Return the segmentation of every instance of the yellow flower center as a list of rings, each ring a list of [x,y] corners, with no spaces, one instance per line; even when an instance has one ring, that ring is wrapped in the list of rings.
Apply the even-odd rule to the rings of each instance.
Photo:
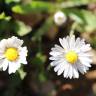
[[[5,52],[5,56],[7,59],[11,61],[15,61],[18,57],[19,54],[16,48],[8,48]]]
[[[70,52],[66,53],[65,57],[68,62],[72,64],[73,64],[77,61],[78,57],[77,53],[73,51],[68,51]]]

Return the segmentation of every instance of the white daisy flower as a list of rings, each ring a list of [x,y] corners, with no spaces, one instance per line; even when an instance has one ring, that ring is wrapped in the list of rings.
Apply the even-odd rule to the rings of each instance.
[[[15,71],[18,70],[19,67],[20,69],[21,63],[26,64],[27,64],[26,58],[27,54],[27,48],[26,47],[22,47],[23,41],[23,40],[18,39],[18,38],[14,36],[8,39],[5,39],[1,40],[0,45],[0,68],[2,68],[4,72],[8,67],[8,72],[9,74],[17,72]]]
[[[90,63],[91,65],[92,61],[90,57],[92,56],[89,52],[91,49],[90,44],[85,44],[85,43],[84,39],[77,38],[75,41],[75,37],[74,35],[72,36],[66,36],[68,37],[61,39],[60,37],[59,41],[62,47],[58,46],[60,45],[54,45],[56,46],[52,48],[50,53],[51,57],[48,59],[52,60],[51,65],[52,66],[56,67],[54,69],[55,72],[57,72],[57,75],[61,75],[63,73],[64,78],[68,78],[68,76],[71,80],[72,76],[74,78],[79,78],[79,74],[78,72],[82,73],[82,74],[86,73],[90,66],[91,67]]]
[[[54,17],[54,21],[56,25],[60,26],[64,23],[65,23],[67,18],[66,17],[64,13],[60,11],[59,11],[55,13]]]

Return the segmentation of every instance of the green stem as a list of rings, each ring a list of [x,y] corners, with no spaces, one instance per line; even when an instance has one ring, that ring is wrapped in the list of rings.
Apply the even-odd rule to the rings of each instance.
[[[77,22],[74,22],[72,25],[70,33],[70,37],[71,36],[73,35],[78,24]]]
[[[42,37],[39,37],[38,40],[38,50],[41,54],[42,48]]]

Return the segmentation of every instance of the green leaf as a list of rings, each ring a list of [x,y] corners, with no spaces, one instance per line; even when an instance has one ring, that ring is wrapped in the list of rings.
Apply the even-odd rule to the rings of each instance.
[[[4,19],[5,17],[5,13],[3,11],[0,15],[0,19]]]
[[[20,76],[21,80],[23,80],[26,75],[26,72],[24,72],[23,68],[20,68],[18,71],[18,72]]]
[[[5,0],[6,3],[16,2],[20,2],[20,0]]]
[[[47,32],[48,32],[48,31],[51,27],[53,24],[53,17],[49,16],[51,17],[47,18],[43,25],[40,27],[41,28],[37,30],[37,31],[32,38],[33,41],[37,41],[35,40],[39,41],[40,38]]]
[[[53,13],[59,9],[59,10],[64,8],[68,8],[72,7],[70,8],[83,5],[87,5],[92,3],[96,3],[96,0],[68,0],[66,1],[65,1],[61,3],[54,3],[50,2],[49,4],[49,2],[39,1],[32,1],[31,3],[19,5],[15,5],[12,9],[13,12],[23,14],[32,13],[30,12],[34,13],[35,11],[35,13],[42,12],[52,12]]]
[[[35,13],[42,12],[49,12],[56,9],[54,9],[55,7],[55,3],[53,7],[53,3],[51,3],[40,1],[32,1],[32,2],[27,4],[17,5],[12,8],[12,11],[16,13],[24,14],[32,12],[32,13],[35,12]]]
[[[39,76],[39,81],[41,82],[45,82],[47,79],[45,74],[43,73],[45,72],[40,72],[38,78]]]
[[[17,5],[13,7],[12,10],[13,12],[18,13],[22,13],[20,14],[26,13],[26,9],[25,11],[20,5]]]
[[[78,23],[82,24],[83,22],[82,18],[79,18],[81,17],[76,15],[78,14],[70,13],[70,18]]]
[[[93,12],[86,10],[82,10],[72,9],[70,10],[64,10],[68,13],[66,14],[70,16],[69,17],[73,20],[78,23],[78,25],[76,29],[77,29],[77,30],[82,32],[82,31],[86,32],[84,31],[88,32],[96,30],[96,13],[91,13]]]
[[[46,56],[40,53],[37,53],[36,56],[32,61],[34,64],[40,65],[44,64],[46,60]]]
[[[20,21],[16,21],[16,23],[18,27],[16,30],[16,33],[20,36],[24,36],[31,32],[32,30],[33,29],[29,26]]]
[[[1,20],[0,23],[0,32],[3,32],[8,30],[9,28],[9,22],[5,20]]]
[[[89,32],[92,31],[96,30],[96,14],[88,11],[82,11],[82,13],[86,23],[85,30]]]
[[[6,16],[4,12],[3,11],[0,15],[0,20],[5,19],[6,20],[10,20],[12,18],[10,16]]]
[[[63,2],[58,6],[61,8],[69,8],[76,7],[84,5],[87,5],[92,3],[96,3],[96,0],[65,0],[67,1]],[[62,1],[63,1],[64,0],[62,0]]]

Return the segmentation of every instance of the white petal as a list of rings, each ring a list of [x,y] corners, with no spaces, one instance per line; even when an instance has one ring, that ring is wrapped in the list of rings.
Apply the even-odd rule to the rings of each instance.
[[[69,73],[68,77],[71,79],[73,75],[73,69],[71,64],[69,67],[69,72],[67,73]]]
[[[15,66],[13,64],[15,63],[9,63],[8,73],[11,74],[11,73],[15,73],[16,70],[15,70],[13,66]]]
[[[92,57],[93,55],[89,53],[82,53],[82,52],[77,55],[80,57]]]
[[[82,64],[88,67],[91,67],[90,63],[89,63],[85,61],[81,61]]]
[[[82,52],[86,52],[91,50],[90,44],[86,44],[86,45],[81,46],[81,48],[80,48]]]
[[[79,74],[77,70],[77,66],[75,64],[73,67],[73,77],[75,78],[79,78]]]
[[[54,55],[55,57],[55,53],[57,55],[63,54],[61,53],[64,53],[64,49],[61,47],[57,45],[54,46],[56,47],[51,48],[52,52],[51,50],[50,55]]]
[[[23,40],[21,40],[14,36],[13,36],[7,40],[7,47],[12,47],[12,46],[17,48],[18,47],[22,46],[23,42]]]
[[[5,58],[4,54],[0,54],[0,59],[4,59]]]
[[[23,64],[27,64],[27,62],[26,57],[22,56],[20,56],[19,61],[19,62]]]
[[[59,69],[57,73],[57,75],[61,75],[63,73],[64,69],[64,67],[63,67]]]
[[[85,72],[89,69],[87,68],[89,67],[85,66],[79,62],[76,64],[78,69],[82,74],[87,73]]]
[[[9,69],[8,70],[9,74],[17,72],[15,71],[20,68],[21,64],[17,62],[18,63],[14,62],[9,62]]]
[[[92,59],[87,57],[79,57],[79,59],[82,63],[84,61],[85,62],[92,63]]]
[[[76,40],[75,47],[77,47],[78,46],[80,42],[80,38],[78,37]]]
[[[67,39],[63,38],[62,40],[60,37],[59,41],[62,46],[66,51],[69,47]],[[68,38],[68,37],[67,36],[67,38]]]
[[[67,64],[65,60],[64,62],[61,63],[62,65],[60,69],[58,70],[57,75],[61,75],[64,71],[65,70],[67,65],[65,64]]]
[[[7,43],[7,39],[3,39],[2,41],[1,39],[0,46],[0,53],[4,53],[6,48]]]
[[[70,37],[69,46],[70,44],[70,49],[72,50],[75,46],[75,36],[74,35]]]
[[[85,45],[85,42],[84,41],[86,40],[82,39],[81,41],[79,37],[78,39],[77,37],[75,45],[75,50],[77,53],[81,52],[80,48]]]
[[[60,37],[59,40],[59,41],[63,48],[65,47],[65,40],[64,42],[65,38],[64,39],[63,41]]]
[[[62,55],[58,55],[58,56],[48,58],[51,60],[58,60],[64,58]]]
[[[20,47],[19,50],[19,55],[26,56],[27,56],[28,51],[27,48],[28,47]]]
[[[6,59],[4,59],[4,61],[2,65],[3,67],[3,71],[5,71],[8,67],[8,60]]]
[[[71,65],[67,64],[66,68],[63,75],[64,75],[64,76],[66,79],[69,71],[69,66]]]
[[[17,60],[16,64],[14,61],[14,66],[15,70],[18,70],[21,66],[21,62],[20,64]]]
[[[56,72],[61,68],[62,68],[62,63],[61,63],[57,65],[54,69],[55,73]]]
[[[51,51],[49,54],[55,56],[61,55],[63,53]]]
[[[57,65],[54,69],[55,73],[56,72],[61,69],[64,68],[65,70],[67,63],[66,65],[66,61],[63,62]]]
[[[20,63],[27,64],[26,55],[27,57],[27,51],[28,53],[27,47],[20,47],[19,50],[19,59],[18,59]]]
[[[0,68],[4,67],[3,66],[4,59],[0,59]]]
[[[55,66],[63,62],[65,60],[63,59],[59,59],[61,60],[56,60],[51,62],[50,64],[51,66]]]
[[[92,59],[88,57],[80,57],[82,56],[78,57],[79,59],[80,60],[90,62],[92,62]]]
[[[59,52],[64,52],[64,49],[58,45],[56,44],[55,43],[55,47],[58,51]]]
[[[65,40],[66,40],[66,50],[69,50],[70,46],[69,45],[70,40],[69,42],[70,38],[68,35]],[[64,41],[64,38],[63,39]]]

